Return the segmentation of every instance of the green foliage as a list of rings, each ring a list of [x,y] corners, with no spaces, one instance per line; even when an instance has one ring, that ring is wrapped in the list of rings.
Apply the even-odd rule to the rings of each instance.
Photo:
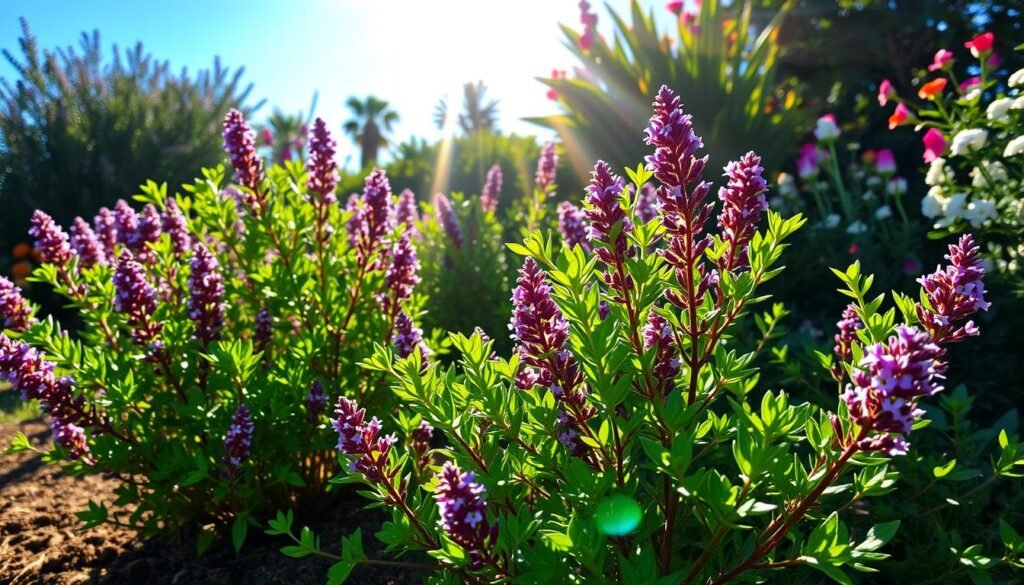
[[[102,205],[111,205],[118,197],[128,197],[147,177],[176,184],[193,180],[197,168],[214,165],[221,159],[221,120],[230,108],[242,109],[251,88],[241,85],[242,69],[230,73],[215,60],[213,69],[195,74],[172,72],[169,63],[155,60],[140,44],[123,52],[116,50],[105,60],[98,32],[82,36],[79,50],[70,47],[53,51],[40,49],[26,22],[22,21],[21,55],[3,54],[17,71],[17,78],[0,82],[0,172],[0,249],[6,250],[25,233],[32,210],[41,208],[66,225],[77,215],[89,217]]]
[[[542,79],[556,92],[564,114],[530,120],[558,132],[564,144],[569,145],[573,169],[583,181],[590,160],[603,159],[618,168],[640,159],[645,154],[642,144],[634,139],[644,128],[655,92],[662,84],[681,89],[682,102],[693,115],[696,131],[704,139],[712,159],[722,165],[750,150],[760,153],[769,172],[778,169],[799,135],[810,127],[810,114],[799,107],[800,99],[781,85],[776,70],[779,51],[778,28],[788,12],[788,4],[760,23],[761,12],[752,10],[749,2],[733,2],[731,7],[718,0],[705,0],[692,26],[680,19],[668,28],[678,36],[664,36],[655,25],[653,13],[645,14],[638,0],[631,1],[632,26],[612,10],[614,44],[597,37],[589,50],[580,47],[580,34],[563,25],[566,45],[585,69],[576,78]]]

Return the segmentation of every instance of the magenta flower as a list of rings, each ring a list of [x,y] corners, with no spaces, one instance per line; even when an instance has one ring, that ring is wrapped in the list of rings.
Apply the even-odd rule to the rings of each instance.
[[[988,54],[992,49],[994,42],[994,34],[990,32],[986,32],[977,36],[973,39],[965,43],[964,46],[969,49],[975,58],[980,58]]]
[[[911,113],[904,103],[900,102],[897,105],[893,113],[888,120],[888,126],[891,131],[913,117]]]
[[[190,319],[196,323],[196,336],[204,346],[219,337],[224,318],[224,303],[223,299],[225,292],[223,277],[219,272],[219,262],[204,244],[196,244],[190,264],[191,271],[188,279],[189,299],[187,307]]]
[[[553,142],[546,142],[542,148],[540,156],[537,163],[537,168],[535,176],[535,184],[537,189],[544,193],[548,193],[553,188],[555,181],[558,162],[559,159]]]
[[[390,449],[397,441],[394,435],[380,436],[382,425],[376,417],[365,423],[365,410],[361,408],[353,401],[343,396],[338,399],[334,412],[336,417],[331,421],[334,429],[339,435],[337,449],[343,454],[351,458],[348,470],[361,473],[369,482],[379,482],[388,477],[386,468]]]
[[[396,208],[396,219],[398,223],[406,226],[406,233],[410,234],[414,238],[418,237],[416,225],[420,220],[415,194],[409,189],[404,189],[400,195],[398,201]]]
[[[162,220],[156,207],[152,204],[147,204],[139,216],[136,231],[131,234],[128,239],[128,246],[140,261],[151,263],[156,259],[149,245],[158,241],[160,237]]]
[[[622,206],[623,183],[621,178],[614,174],[608,164],[599,160],[595,165],[590,182],[586,188],[586,206],[584,213],[590,224],[585,236],[592,242],[598,243],[595,253],[602,262],[611,265],[624,261],[627,256],[631,256],[636,252],[630,248],[626,235],[633,227]]]
[[[842,396],[852,418],[861,428],[875,433],[861,440],[858,446],[865,451],[881,451],[891,456],[906,454],[909,445],[905,437],[911,430],[914,420],[924,414],[916,405],[917,398],[931,396],[943,389],[936,382],[941,379],[944,367],[937,359],[941,354],[941,349],[932,340],[928,333],[913,327],[899,326],[886,343],[877,343],[864,349],[864,356],[852,373],[853,384]]]
[[[666,9],[670,12],[677,15],[681,14],[685,4],[684,0],[670,0],[666,5]]]
[[[231,164],[235,171],[234,176],[236,183],[255,192],[263,178],[263,171],[262,162],[256,151],[255,136],[242,113],[235,109],[231,109],[226,115],[223,125],[224,150],[228,153]]]
[[[897,95],[893,86],[888,79],[883,79],[879,86],[878,97],[877,97],[879,105],[882,107],[886,106],[889,100],[894,99]]]
[[[894,174],[897,170],[895,158],[891,149],[881,149],[877,151],[875,163],[876,171],[881,175],[886,176]]]
[[[655,147],[655,153],[646,157],[647,164],[654,173],[656,178],[671,189],[682,188],[700,180],[700,176],[706,163],[706,157],[698,159],[694,155],[697,150],[703,147],[702,140],[694,133],[691,114],[684,114],[679,97],[668,86],[662,85],[653,104],[654,112],[646,129],[645,143]]]
[[[437,222],[447,236],[451,244],[456,248],[461,248],[463,243],[462,231],[455,213],[450,201],[444,194],[439,192],[435,194],[433,201],[435,216]]]
[[[494,164],[487,173],[486,180],[481,195],[481,205],[484,211],[492,213],[496,211],[501,192],[503,179],[502,170],[499,165]]]
[[[242,465],[248,458],[250,453],[254,431],[254,425],[248,405],[242,404],[232,416],[231,424],[224,438],[224,454],[225,475],[233,482],[242,476]]]
[[[944,257],[949,261],[949,265],[919,279],[928,301],[928,307],[918,303],[916,310],[923,327],[929,332],[936,343],[942,344],[960,341],[969,336],[979,335],[979,330],[972,320],[960,325],[966,318],[980,310],[988,311],[990,303],[985,300],[984,271],[980,257],[980,249],[970,234],[964,234],[957,244],[949,245],[949,253]]]
[[[81,268],[87,269],[99,264],[103,265],[107,264],[107,258],[103,246],[89,224],[80,217],[76,217],[70,229],[70,242],[72,247],[78,255]]]
[[[590,253],[590,247],[587,237],[588,230],[583,213],[577,206],[567,201],[562,201],[557,208],[558,218],[558,228],[566,246],[571,247],[578,245],[586,252]]]
[[[335,161],[336,143],[332,138],[323,119],[318,117],[309,135],[309,157],[308,162],[309,178],[307,186],[310,192],[320,195],[315,202],[311,196],[310,201],[319,206],[329,205],[336,202],[335,190],[337,181],[337,166]]]
[[[940,49],[935,55],[932,63],[928,67],[928,72],[933,72],[939,70],[946,70],[951,67],[954,61],[954,55],[952,52],[945,49]]]
[[[439,525],[453,541],[467,551],[470,559],[469,568],[480,568],[485,563],[491,547],[497,541],[498,525],[490,523],[487,518],[486,491],[483,486],[476,482],[473,471],[462,472],[450,461],[445,463],[438,476],[438,483],[434,496],[437,502],[440,515]]]
[[[181,257],[188,253],[191,249],[192,238],[188,232],[187,225],[187,221],[182,211],[174,198],[168,198],[163,212],[162,225],[163,231],[169,235],[174,253],[177,257]]]
[[[0,276],[0,323],[3,329],[7,329],[18,333],[22,332],[35,322],[31,305],[25,300],[21,293],[21,289],[5,277]]]
[[[31,226],[28,233],[35,238],[35,247],[39,253],[42,262],[62,266],[66,264],[76,255],[70,245],[68,235],[54,221],[51,216],[40,210],[36,210],[31,219]]]
[[[834,338],[835,344],[833,351],[836,360],[831,369],[832,376],[838,382],[842,382],[846,372],[842,364],[849,364],[853,356],[852,349],[858,338],[856,332],[864,327],[862,322],[856,311],[856,304],[850,303],[843,311],[841,319],[837,324],[838,331]]]
[[[728,252],[718,260],[720,269],[731,271],[748,268],[748,246],[755,233],[757,223],[769,207],[765,195],[767,191],[767,184],[763,176],[764,169],[761,165],[761,158],[753,152],[748,152],[740,160],[730,163],[725,169],[725,176],[729,178],[727,185],[719,190],[719,198],[723,203],[722,211],[718,218],[723,240],[728,243]]]
[[[311,385],[306,401],[307,418],[312,425],[319,421],[320,416],[326,409],[329,398],[322,384],[319,380],[314,380]]]
[[[942,157],[947,147],[947,142],[941,131],[935,128],[930,128],[925,134],[922,139],[925,149],[923,157],[925,163],[930,163],[936,159]]]

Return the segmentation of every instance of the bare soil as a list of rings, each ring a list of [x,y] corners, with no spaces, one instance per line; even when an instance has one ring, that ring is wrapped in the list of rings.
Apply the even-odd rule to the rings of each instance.
[[[56,466],[44,465],[36,453],[0,455],[0,583],[14,585],[38,584],[53,585],[89,584],[218,585],[323,585],[327,581],[328,560],[316,558],[290,559],[277,550],[287,543],[280,537],[274,538],[252,531],[243,551],[236,555],[228,542],[216,543],[204,556],[196,558],[194,541],[162,539],[143,541],[135,532],[108,524],[82,532],[74,512],[85,509],[89,500],[112,504],[114,483],[96,476],[72,477],[62,475]],[[380,525],[380,516],[363,511],[359,501],[340,499],[325,503],[307,522],[320,535],[324,550],[333,550],[342,536],[362,526],[367,554],[377,556],[376,542],[372,535]],[[422,575],[375,566],[355,568],[348,583],[359,585],[398,585],[422,583]],[[40,419],[17,423],[0,423],[0,451],[8,445],[19,429],[41,448],[51,440],[48,425]]]

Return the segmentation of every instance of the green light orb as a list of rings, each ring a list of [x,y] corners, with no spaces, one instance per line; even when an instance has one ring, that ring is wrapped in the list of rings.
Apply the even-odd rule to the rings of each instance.
[[[596,513],[596,523],[599,530],[603,533],[610,536],[624,536],[636,530],[642,521],[642,509],[634,499],[624,495],[613,495],[603,500],[598,506]]]

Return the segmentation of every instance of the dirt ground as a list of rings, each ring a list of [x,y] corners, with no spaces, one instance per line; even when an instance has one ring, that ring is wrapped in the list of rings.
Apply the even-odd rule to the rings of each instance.
[[[144,541],[128,530],[106,525],[83,532],[73,512],[84,509],[90,499],[111,504],[114,484],[97,476],[69,477],[61,475],[57,467],[44,465],[35,453],[0,455],[0,583],[14,585],[36,584],[59,585],[94,583],[110,584],[199,585],[323,585],[331,562],[319,558],[290,559],[277,550],[287,542],[250,531],[250,539],[238,556],[226,541],[216,544],[202,557],[195,557],[193,542],[159,539]],[[342,536],[361,526],[368,555],[374,558],[376,541],[372,536],[379,526],[379,518],[362,511],[356,502],[339,501],[327,504],[310,524],[319,535],[326,551],[334,548]],[[397,585],[422,583],[422,576],[378,567],[357,567],[347,583],[359,585]],[[18,423],[0,423],[0,451],[8,445],[19,429],[41,448],[50,440],[49,428],[42,419]]]

